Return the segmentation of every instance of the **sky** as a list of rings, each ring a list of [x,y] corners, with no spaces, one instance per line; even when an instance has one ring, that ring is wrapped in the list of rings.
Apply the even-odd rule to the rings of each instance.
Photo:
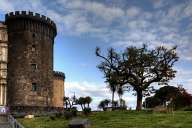
[[[9,12],[20,10],[18,11],[24,10],[36,12],[50,17],[56,24],[58,33],[55,39],[54,50],[54,70],[56,70],[64,72],[66,76],[65,85],[65,95],[71,97],[75,94],[77,97],[84,96],[91,96],[93,100],[91,107],[96,110],[99,101],[105,98],[111,98],[111,94],[110,94],[102,74],[96,67],[101,61],[95,54],[95,49],[97,46],[101,48],[102,54],[106,54],[108,48],[112,47],[119,51],[123,51],[127,46],[134,46],[141,47],[143,43],[148,44],[149,49],[162,45],[169,48],[176,45],[178,46],[177,51],[180,58],[174,67],[177,71],[176,76],[169,84],[175,86],[182,84],[185,89],[192,94],[192,45],[190,44],[192,40],[192,0],[0,0],[0,20],[4,22],[4,15]],[[126,101],[128,107],[134,108],[136,103],[136,97],[132,95],[132,92],[125,92],[123,97]],[[152,84],[155,86],[158,84]]]

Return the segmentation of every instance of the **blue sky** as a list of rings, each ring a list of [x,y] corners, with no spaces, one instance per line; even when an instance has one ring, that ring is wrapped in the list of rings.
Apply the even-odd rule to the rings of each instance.
[[[22,10],[28,10],[42,14],[49,17],[57,23],[58,34],[55,40],[54,57],[54,69],[57,70],[62,71],[66,74],[65,91],[67,96],[72,96],[75,91],[77,96],[86,96],[88,95],[93,97],[93,102],[92,107],[96,108],[98,102],[102,99],[111,97],[104,81],[102,73],[95,67],[99,63],[99,59],[95,55],[95,47],[100,46],[104,54],[107,48],[112,47],[116,48],[118,51],[122,51],[126,46],[140,46],[144,43],[148,44],[149,48],[153,48],[160,45],[163,45],[167,47],[178,45],[177,51],[180,57],[180,59],[174,67],[177,71],[176,78],[169,83],[172,85],[183,84],[188,91],[192,93],[192,48],[191,44],[192,36],[192,0],[134,0],[0,0],[0,20],[4,20],[4,14],[11,11]],[[136,98],[129,93],[124,94],[128,107],[134,107]]]

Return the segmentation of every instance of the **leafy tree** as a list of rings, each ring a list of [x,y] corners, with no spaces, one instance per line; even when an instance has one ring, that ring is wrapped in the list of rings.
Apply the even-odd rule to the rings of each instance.
[[[106,107],[109,107],[109,104],[112,103],[111,100],[107,99],[104,99],[104,104],[105,102]]]
[[[65,97],[63,98],[64,104],[66,109],[68,109],[68,105],[70,105],[69,101],[69,97]]]
[[[172,98],[172,100],[176,98],[176,96],[180,94],[180,90],[176,87],[172,86],[165,86],[163,87],[162,87],[158,90],[156,92],[154,97],[158,98],[163,106],[164,105],[165,105],[168,100],[169,102]]]
[[[100,102],[98,106],[98,108],[103,109],[103,111],[106,111],[106,109],[110,103],[110,100],[109,99],[105,99],[101,101]]]
[[[121,98],[120,101],[120,106],[121,108],[125,108],[126,109],[127,108],[125,100]]]
[[[144,103],[143,105],[147,108],[152,108],[158,105],[167,105],[166,102],[169,101],[168,108],[170,105],[175,109],[177,109],[192,105],[192,98],[191,94],[188,93],[185,89],[180,86],[180,87],[169,86],[165,86],[156,91],[155,95],[151,97],[146,98]]]
[[[104,78],[107,80],[104,82],[108,83],[108,87],[112,93],[112,97],[111,99],[112,103],[115,101],[114,100],[114,95],[117,90],[118,86],[122,85],[119,80],[120,80],[119,77],[120,73],[119,68],[120,70],[119,66],[119,62],[120,58],[118,54],[117,54],[113,48],[108,49],[108,53],[106,57],[101,55],[100,53],[100,49],[98,48],[96,48],[96,56],[97,56],[103,59],[105,61],[103,61],[97,66],[100,71],[104,73]],[[113,106],[114,104],[112,104],[112,109],[115,106]]]
[[[136,110],[141,110],[142,106],[142,99],[144,95],[148,95],[153,91],[154,91],[152,87],[149,86],[153,83],[163,84],[167,84],[169,80],[173,79],[175,76],[176,71],[173,68],[174,62],[178,61],[178,57],[175,51],[176,51],[176,47],[174,47],[170,49],[168,49],[162,46],[156,48],[152,50],[148,49],[147,48],[144,44],[142,48],[130,47],[126,48],[126,50],[121,54],[115,53],[114,49],[110,49],[107,56],[106,57],[101,55],[100,53],[100,49],[96,47],[96,55],[104,60],[101,63],[98,67],[104,74],[107,82],[117,87],[117,85],[123,85],[128,84],[132,87],[135,92],[136,90],[137,99],[137,103]]]
[[[113,104],[114,107],[117,108],[119,106],[118,101],[114,101]]]
[[[174,102],[171,104],[174,104],[175,109],[184,108],[182,107],[191,106],[192,104],[192,95],[190,94],[183,88],[181,91],[179,88],[180,92],[180,93],[176,95],[175,99],[171,102]]]
[[[143,105],[143,107],[148,108],[153,108],[161,104],[161,102],[159,98],[153,96],[151,97],[147,97],[144,102]]]
[[[105,108],[106,106],[104,102],[102,101],[101,100],[98,106],[98,108],[103,109],[103,111],[107,110]]]
[[[65,97],[63,99],[66,110],[70,109],[75,105],[77,104],[77,100],[75,96],[71,97],[73,98]]]
[[[90,96],[86,96],[88,97],[85,97],[85,100],[88,106],[87,105],[88,109],[91,102],[92,102],[92,98]]]
[[[82,110],[82,112],[85,108],[91,108],[89,106],[92,101],[92,98],[89,96],[85,96],[87,97],[79,97],[79,100],[78,98],[77,103],[81,106]],[[87,104],[87,107],[86,106]]]
[[[81,106],[83,112],[84,107],[85,109],[85,104],[86,102],[84,97],[79,97],[78,101],[77,101],[80,106]]]

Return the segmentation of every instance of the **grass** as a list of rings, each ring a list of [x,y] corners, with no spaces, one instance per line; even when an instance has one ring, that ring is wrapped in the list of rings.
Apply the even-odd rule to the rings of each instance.
[[[172,113],[174,114],[168,113],[169,114],[163,113],[149,113],[145,112],[125,111],[115,111],[113,112],[103,112],[93,113],[87,117],[83,116],[80,117],[85,118],[86,118],[90,119],[92,126],[91,128],[192,128],[192,112],[183,111],[179,111]],[[68,122],[70,121],[63,119],[65,118],[57,118],[54,120],[52,120],[48,117],[36,117],[38,118],[30,119],[25,119],[21,118],[17,120],[26,127],[24,128],[67,128]]]

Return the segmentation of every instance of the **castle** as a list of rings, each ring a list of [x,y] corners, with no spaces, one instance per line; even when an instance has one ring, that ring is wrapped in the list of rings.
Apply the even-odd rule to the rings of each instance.
[[[46,109],[51,108],[56,108],[63,109],[64,85],[65,74],[61,72],[57,72],[53,71],[53,53],[54,39],[57,34],[56,24],[49,18],[44,16],[37,13],[22,11],[16,11],[6,14],[5,18],[5,22],[0,22],[0,105],[7,106],[9,107],[11,111],[26,110]]]

